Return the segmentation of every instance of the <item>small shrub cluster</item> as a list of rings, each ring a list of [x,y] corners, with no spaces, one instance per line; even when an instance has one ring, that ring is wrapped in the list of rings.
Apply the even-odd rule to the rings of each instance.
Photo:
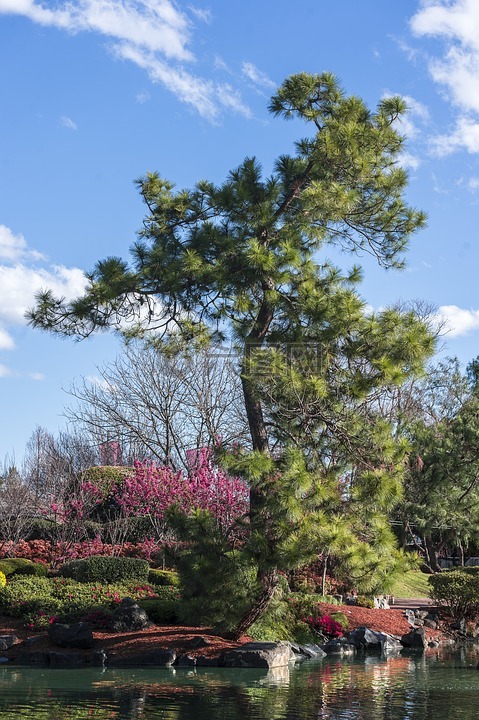
[[[148,583],[149,566],[147,561],[137,558],[132,558],[104,556],[92,556],[87,558],[72,561],[65,563],[60,567],[59,574],[60,576],[73,579],[79,582],[101,582],[110,583],[134,581]]]
[[[451,614],[455,618],[474,618],[479,612],[479,568],[458,568],[431,575],[429,578],[429,583],[431,587],[431,595],[432,599],[448,608]]]
[[[153,585],[160,586],[179,587],[180,582],[179,577],[177,572],[173,570],[162,570],[158,569],[150,568],[148,575],[148,582]]]
[[[155,597],[146,598],[141,600],[140,604],[145,611],[152,622],[156,624],[177,624],[179,620],[180,594],[176,587],[159,586],[155,588]]]
[[[16,558],[5,558],[0,561],[0,572],[4,573],[6,577],[13,575],[30,575],[41,576],[43,577],[47,575],[47,566],[41,563],[35,562],[28,559],[14,557]]]
[[[5,587],[7,581],[6,580],[6,575],[1,570],[0,573],[0,588]]]
[[[322,636],[333,637],[341,637],[343,634],[343,626],[329,615],[318,615],[314,616],[309,616],[303,620],[317,633]]]
[[[114,608],[119,604],[122,598],[128,596],[139,602],[148,598],[156,598],[157,594],[149,584],[128,583],[107,584],[101,583],[82,583],[66,578],[44,578],[32,576],[12,576],[7,585],[0,589],[0,614],[22,618],[30,629],[42,629],[53,621],[76,622],[90,616],[97,619],[97,627],[101,626]]]

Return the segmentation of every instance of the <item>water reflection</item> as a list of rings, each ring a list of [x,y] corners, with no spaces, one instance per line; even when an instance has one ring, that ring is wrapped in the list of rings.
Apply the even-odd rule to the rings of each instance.
[[[58,720],[192,720],[347,720],[476,720],[479,715],[479,672],[475,669],[478,659],[477,647],[469,646],[457,652],[448,649],[423,656],[400,656],[387,659],[371,658],[361,661],[334,660],[305,664],[290,671],[286,668],[265,671],[220,669],[216,670],[112,670],[88,669],[76,671],[0,667],[0,718],[7,720],[23,718]]]

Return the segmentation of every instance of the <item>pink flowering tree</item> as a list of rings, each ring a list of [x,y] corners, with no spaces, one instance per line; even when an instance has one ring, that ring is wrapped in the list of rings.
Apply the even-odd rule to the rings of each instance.
[[[248,512],[248,490],[243,481],[228,475],[213,464],[211,452],[206,448],[199,451],[187,474],[181,471],[175,472],[169,467],[161,467],[149,462],[136,462],[133,473],[115,490],[115,499],[127,516],[148,516],[158,538],[164,538],[172,535],[167,520],[167,511],[174,506],[186,515],[196,509],[205,510],[211,514],[221,532],[229,534],[237,520]]]

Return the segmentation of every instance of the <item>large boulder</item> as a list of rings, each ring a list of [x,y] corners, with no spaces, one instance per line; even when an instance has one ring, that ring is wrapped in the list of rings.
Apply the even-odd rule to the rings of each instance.
[[[223,658],[223,664],[225,667],[246,668],[266,668],[283,667],[288,665],[293,656],[290,644],[286,642],[250,642],[236,649],[226,652]]]
[[[59,647],[68,648],[73,648],[88,649],[92,647],[94,643],[93,635],[91,627],[87,623],[80,622],[78,623],[70,624],[52,623],[48,629],[48,634],[52,642]]]
[[[0,651],[4,651],[7,650],[19,642],[18,638],[14,635],[4,635],[0,636]]]
[[[348,632],[348,638],[349,642],[355,645],[358,649],[368,653],[377,653],[385,655],[399,650],[402,648],[399,638],[384,633],[374,631],[366,627],[360,627]]]
[[[426,646],[425,632],[423,627],[419,627],[414,629],[407,633],[402,636],[400,640],[401,644],[405,649],[423,651]]]
[[[165,667],[169,667],[173,665],[176,659],[176,653],[172,650],[152,650],[140,654],[120,656],[116,658],[113,654],[108,657],[108,667],[142,667],[146,666]]]
[[[130,598],[126,597],[121,602],[115,610],[113,615],[112,624],[113,631],[119,632],[141,630],[149,627],[151,623],[145,611],[140,605]]]

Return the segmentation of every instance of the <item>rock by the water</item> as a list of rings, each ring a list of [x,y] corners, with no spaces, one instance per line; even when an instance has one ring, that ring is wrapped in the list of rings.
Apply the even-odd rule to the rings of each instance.
[[[48,627],[48,634],[52,642],[59,647],[72,648],[88,649],[92,647],[94,642],[92,630],[88,624],[80,622],[80,623],[69,624],[53,623]]]
[[[344,638],[333,638],[323,645],[322,644],[322,648],[327,655],[354,655],[356,652],[356,646],[349,641],[348,639]]]
[[[0,651],[4,651],[7,650],[11,647],[19,642],[18,638],[14,635],[3,635],[1,636],[0,637]]]
[[[108,663],[108,657],[104,649],[100,649],[93,651],[90,657],[90,665],[94,667],[105,667]]]
[[[290,644],[285,642],[250,642],[240,647],[225,653],[223,657],[223,664],[225,667],[248,668],[269,668],[287,666],[292,658],[292,652]]]
[[[59,668],[66,668],[79,667],[85,664],[85,659],[81,653],[72,653],[52,652],[52,651],[48,653],[50,667]]]
[[[49,655],[47,652],[39,651],[24,651],[19,654],[15,661],[18,665],[28,665],[49,666]]]
[[[126,656],[117,657],[111,656],[108,659],[108,667],[129,667],[134,666],[141,667],[146,666],[167,667],[172,666],[176,659],[176,653],[171,650],[152,650],[144,653]]]
[[[403,635],[400,640],[402,647],[412,650],[424,650],[426,646],[425,633],[423,626],[412,630],[410,632]]]
[[[187,655],[181,655],[176,659],[175,664],[176,667],[181,668],[195,667],[197,663],[195,658],[191,656]]]
[[[115,610],[113,615],[112,624],[114,632],[120,632],[144,629],[152,625],[145,611],[140,605],[130,598],[123,598],[121,602]]]
[[[322,648],[318,645],[313,643],[301,645],[295,643],[291,643],[291,648],[297,660],[312,659],[321,659],[327,655]]]

